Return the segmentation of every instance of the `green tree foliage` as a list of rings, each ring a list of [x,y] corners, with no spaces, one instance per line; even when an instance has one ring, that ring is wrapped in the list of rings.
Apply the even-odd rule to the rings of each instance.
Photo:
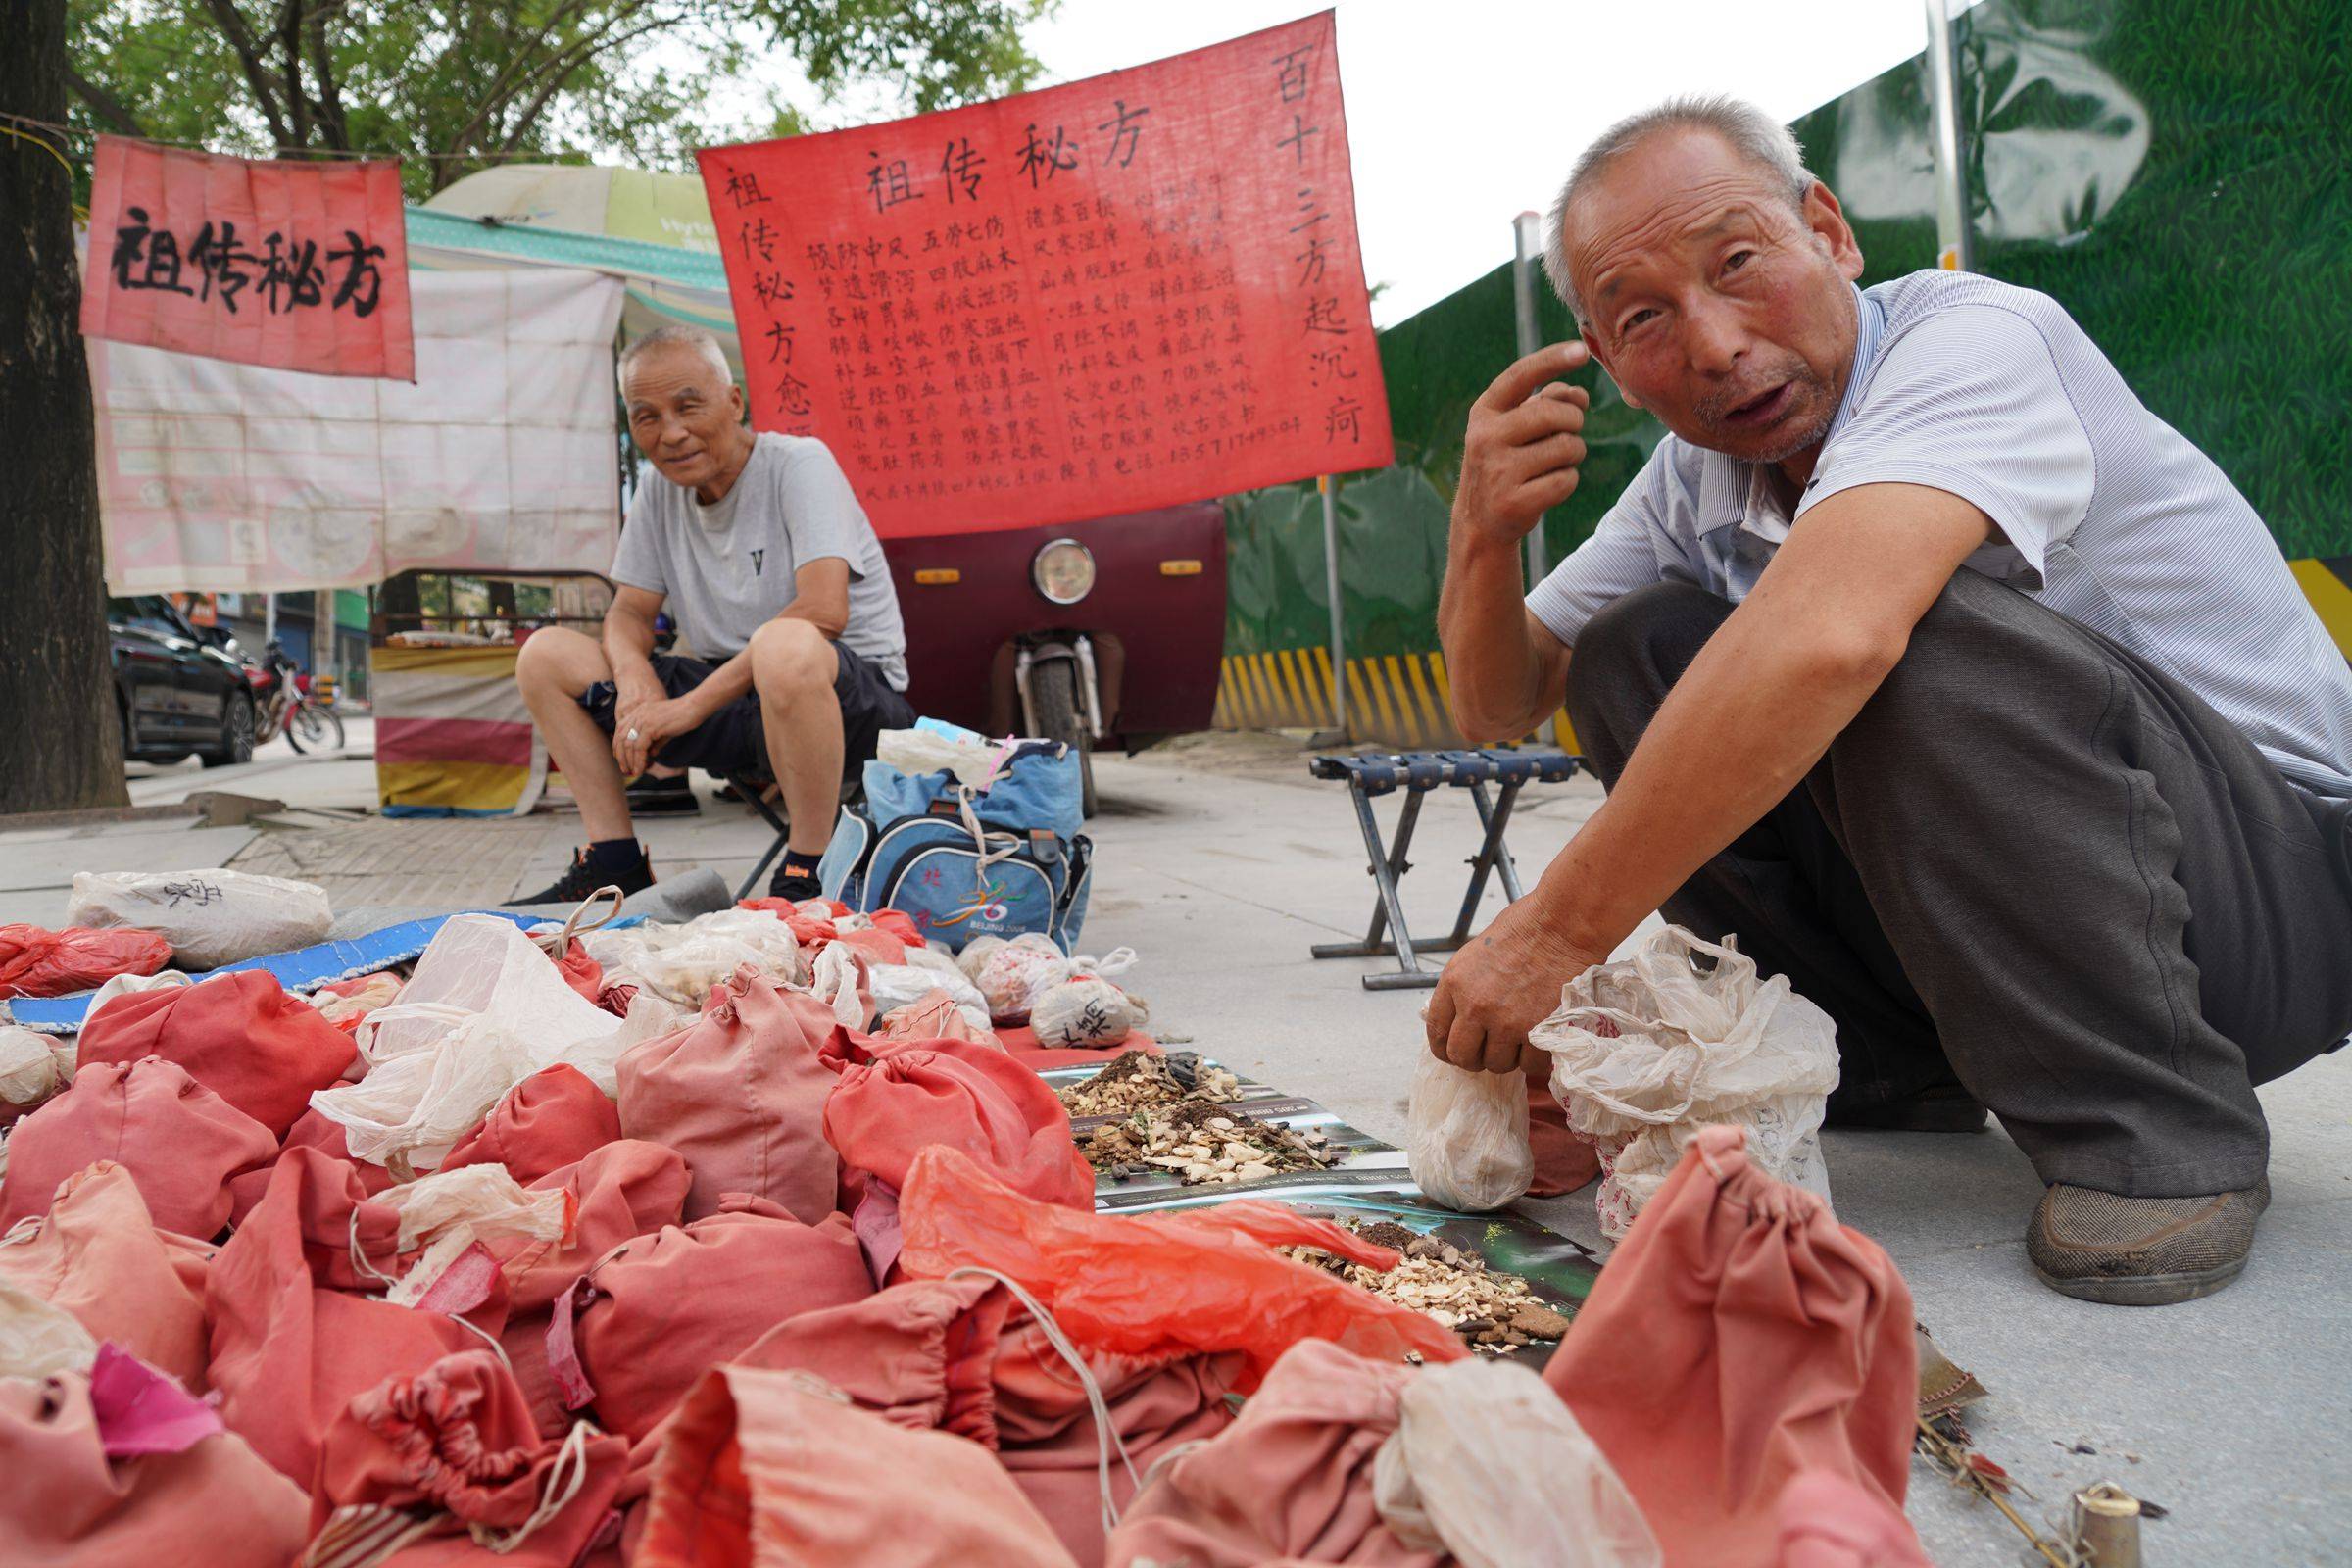
[[[1021,35],[1055,0],[71,0],[69,74],[73,119],[85,127],[264,156],[365,151],[402,154],[412,196],[422,197],[478,169],[521,155],[555,161],[595,158],[688,171],[695,145],[808,129],[811,111],[849,91],[881,91],[917,113],[999,95],[1027,86],[1041,70]],[[760,104],[727,122],[711,104]]]

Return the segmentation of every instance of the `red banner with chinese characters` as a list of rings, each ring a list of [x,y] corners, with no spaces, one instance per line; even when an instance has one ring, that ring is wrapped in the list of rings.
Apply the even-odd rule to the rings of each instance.
[[[721,238],[756,426],[822,437],[848,472],[880,534],[893,537],[990,530],[1109,515],[1392,463],[1391,426],[1358,246],[1331,12],[1219,45],[1065,86],[861,129],[702,151],[700,162]]]
[[[400,168],[397,161],[255,161],[100,136],[94,166],[80,324],[83,334],[222,360],[318,373],[416,380]]]

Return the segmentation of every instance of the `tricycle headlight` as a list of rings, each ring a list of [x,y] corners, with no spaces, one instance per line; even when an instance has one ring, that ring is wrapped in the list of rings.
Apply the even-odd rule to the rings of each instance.
[[[1037,590],[1048,600],[1057,605],[1073,605],[1085,598],[1095,586],[1097,573],[1096,563],[1090,551],[1077,540],[1065,538],[1052,541],[1041,548],[1033,561],[1032,577]]]

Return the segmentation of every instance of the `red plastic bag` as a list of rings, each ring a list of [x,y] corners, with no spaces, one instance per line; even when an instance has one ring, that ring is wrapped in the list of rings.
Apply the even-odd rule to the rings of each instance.
[[[309,1532],[303,1490],[272,1471],[237,1436],[218,1431],[176,1450],[110,1460],[87,1376],[67,1373],[41,1381],[0,1378],[0,1519],[6,1519],[5,1559],[11,1568],[89,1568],[93,1565],[168,1565],[204,1563],[205,1568],[285,1568],[301,1553]]]
[[[910,1277],[940,1278],[968,1265],[1000,1272],[1033,1293],[1079,1347],[1152,1361],[1193,1352],[1242,1351],[1248,1360],[1235,1384],[1246,1395],[1292,1344],[1323,1338],[1375,1360],[1396,1360],[1414,1350],[1430,1361],[1450,1361],[1469,1353],[1458,1338],[1424,1315],[1393,1305],[1331,1275],[1274,1253],[1273,1246],[1306,1245],[1377,1268],[1394,1267],[1398,1255],[1334,1224],[1269,1201],[1242,1200],[1198,1212],[1100,1215],[1028,1200],[956,1150],[935,1145],[917,1154],[900,1198],[904,1250],[899,1260]]]
[[[0,998],[60,996],[94,988],[119,974],[149,975],[161,969],[172,956],[170,943],[158,933],[134,929],[93,929],[74,927],[54,931],[27,924],[0,924]]]
[[[0,1281],[70,1311],[95,1341],[114,1345],[198,1393],[204,1392],[208,1349],[204,1303],[213,1249],[157,1229],[129,1172],[104,1160],[66,1180],[34,1235],[0,1249]]]
[[[309,1489],[317,1478],[320,1440],[355,1397],[398,1374],[419,1372],[445,1355],[481,1345],[480,1337],[446,1316],[368,1298],[359,1291],[381,1284],[373,1275],[397,1275],[398,1212],[367,1200],[352,1167],[313,1149],[296,1149],[282,1155],[265,1198],[215,1259],[209,1293],[212,1323],[210,1375],[223,1420],[276,1469]]]
[[[0,1229],[48,1210],[61,1183],[96,1161],[113,1160],[131,1176],[158,1228],[202,1240],[215,1236],[228,1220],[232,1207],[231,1179],[246,1171],[266,1169],[278,1153],[273,1134],[170,1061],[150,1057],[127,1064],[97,1062],[79,1068],[72,1086],[17,1124],[8,1144],[8,1171],[0,1197]]]
[[[492,1542],[514,1544],[500,1555],[509,1563],[569,1568],[603,1524],[627,1463],[627,1446],[617,1438],[585,1432],[563,1439],[542,1438],[514,1375],[485,1348],[446,1356],[419,1371],[398,1374],[355,1398],[324,1436],[314,1525],[327,1526],[330,1510],[399,1510],[442,1515],[447,1528],[481,1532]],[[347,1530],[359,1521],[336,1521]]]
[[[731,1358],[791,1316],[864,1299],[873,1286],[847,1217],[835,1213],[816,1226],[803,1225],[774,1204],[730,1195],[739,1207],[626,1242],[599,1261],[556,1306],[548,1344],[548,1361],[572,1409],[592,1407],[599,1425],[636,1442],[653,1432],[709,1365]]]
[[[634,1558],[635,1568],[746,1568],[754,1564],[808,1563],[837,1568],[1075,1568],[1052,1532],[983,1446],[942,1433],[907,1430],[841,1400],[832,1389],[808,1373],[720,1365],[707,1374],[680,1406],[658,1458],[648,1526]]]
[[[1770,1178],[1750,1161],[1740,1128],[1705,1127],[1620,1244],[1544,1375],[1612,1463],[1656,1532],[1668,1562],[1764,1568],[1776,1562],[1782,1494],[1803,1472],[1844,1476],[1901,1517],[1916,1420],[1917,1377],[1911,1296],[1889,1258],[1868,1238],[1838,1224],[1821,1198]]]
[[[286,993],[274,975],[259,969],[234,971],[188,986],[124,995],[110,1002],[88,1020],[77,1042],[78,1066],[157,1055],[178,1063],[208,1088],[281,1138],[309,1106],[311,1093],[335,1085],[355,1057],[353,1041],[303,999]]]
[[[552,1172],[577,1163],[593,1151],[621,1137],[618,1107],[586,1075],[567,1063],[558,1063],[534,1074],[513,1088],[471,1135],[456,1146],[439,1168],[445,1170],[477,1163],[502,1163],[518,1183],[528,1184]]]
[[[822,1129],[823,1105],[834,1080],[817,1054],[836,1022],[815,998],[780,989],[747,964],[723,987],[714,988],[701,1017],[674,1033],[641,1042],[618,1060],[619,1119],[625,1137],[662,1144],[684,1156],[693,1175],[685,1211],[690,1220],[716,1213],[722,1194],[737,1193],[772,1200],[806,1224],[816,1224],[836,1209],[838,1162]]]
[[[1254,1568],[1269,1561],[1298,1559],[1366,1568],[1437,1568],[1452,1560],[1443,1552],[1407,1547],[1383,1521],[1374,1499],[1375,1455],[1397,1426],[1401,1395],[1414,1371],[1399,1362],[1367,1360],[1329,1345],[1308,1341],[1285,1355],[1224,1435],[1174,1460],[1123,1518],[1108,1540],[1107,1560],[1116,1568],[1180,1561],[1194,1568]]]
[[[824,1132],[845,1162],[902,1188],[918,1151],[932,1144],[947,1145],[964,1152],[1030,1199],[1092,1211],[1095,1174],[1073,1142],[1067,1113],[1045,1081],[990,1047],[939,1040],[893,1050],[866,1065],[846,1065],[824,1108]]]

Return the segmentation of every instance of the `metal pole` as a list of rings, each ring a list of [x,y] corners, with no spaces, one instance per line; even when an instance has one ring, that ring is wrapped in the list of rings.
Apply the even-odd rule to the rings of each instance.
[[[1542,247],[1542,219],[1536,212],[1523,212],[1513,220],[1514,252],[1513,275],[1517,353],[1521,359],[1543,347],[1542,330],[1538,313],[1538,270]],[[1541,582],[1548,572],[1545,533],[1546,516],[1540,514],[1525,540],[1525,564],[1529,587]],[[1557,744],[1557,722],[1547,716],[1536,733],[1547,744]]]
[[[265,595],[265,641],[273,640],[277,634],[277,611],[276,596],[274,592]]]
[[[1959,126],[1957,67],[1947,0],[1926,0],[1927,53],[1932,109],[1932,138],[1937,205],[1938,266],[1947,270],[1974,270],[1973,236],[1970,225],[1966,176]]]
[[[1339,742],[1349,739],[1348,707],[1348,677],[1346,654],[1343,596],[1337,513],[1338,476],[1326,474],[1317,479],[1321,499],[1326,559],[1335,712],[1333,725]]]

